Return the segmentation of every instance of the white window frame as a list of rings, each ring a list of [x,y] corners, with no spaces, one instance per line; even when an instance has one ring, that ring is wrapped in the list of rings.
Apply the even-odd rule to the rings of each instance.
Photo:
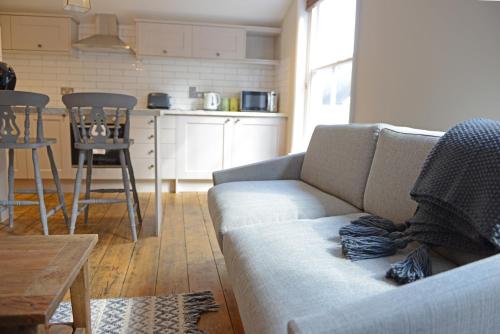
[[[358,36],[359,5],[360,1],[356,0],[356,11],[354,45],[353,56],[348,58],[337,61],[315,68],[311,68],[311,48],[313,21],[313,9],[328,0],[318,0],[312,7],[308,9],[308,15],[307,46],[305,86],[305,101],[304,110],[305,108],[304,119],[303,134],[305,139],[309,140],[307,132],[309,128],[311,104],[311,87],[314,74],[318,71],[328,68],[334,69],[338,66],[348,62],[352,62],[351,85],[351,98],[349,116],[349,122],[352,122],[353,118],[354,92],[354,74],[356,70],[356,60]],[[319,11],[315,14],[319,16]]]

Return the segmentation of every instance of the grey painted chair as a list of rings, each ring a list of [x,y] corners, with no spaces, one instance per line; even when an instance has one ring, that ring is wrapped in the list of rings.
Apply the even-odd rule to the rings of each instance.
[[[42,112],[49,100],[49,97],[45,95],[27,92],[13,91],[0,91],[0,149],[8,151],[8,199],[0,201],[0,206],[9,208],[9,224],[12,228],[14,224],[14,206],[38,205],[40,210],[40,217],[44,234],[48,236],[49,232],[47,220],[59,210],[62,210],[66,224],[69,223],[60,181],[51,145],[56,143],[55,139],[44,138]],[[32,152],[36,190],[38,197],[38,202],[34,201],[16,201],[14,187],[14,164],[15,150],[20,150],[30,149]],[[57,206],[47,212],[44,199],[44,189],[40,171],[40,167],[38,150],[46,148],[49,160],[59,202]],[[37,116],[36,137],[31,137],[30,118],[35,112]],[[16,111],[19,108],[24,111],[25,121],[23,125],[16,124]]]
[[[130,112],[137,103],[136,97],[120,94],[98,93],[76,93],[64,95],[62,99],[70,114],[72,127],[75,139],[74,146],[79,152],[78,167],[75,182],[73,204],[70,225],[70,234],[74,234],[77,217],[81,212],[85,210],[85,225],[88,221],[88,211],[91,204],[127,203],[132,235],[132,239],[136,242],[137,238],[135,219],[135,211],[137,211],[138,221],[142,224],[142,219],[135,180],[129,149],[132,141],[129,137],[130,123]],[[93,150],[118,150],[124,189],[91,189]],[[90,193],[108,193],[110,192],[124,192],[126,199],[90,199]],[[84,200],[79,200],[83,169],[87,160],[87,171],[85,196]],[[79,204],[83,205],[79,209]]]

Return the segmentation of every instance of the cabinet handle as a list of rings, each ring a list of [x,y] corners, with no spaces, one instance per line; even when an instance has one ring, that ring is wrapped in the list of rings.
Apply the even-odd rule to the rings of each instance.
[[[240,119],[236,119],[235,122],[235,124],[240,122]]]
[[[218,57],[221,55],[220,52],[217,52],[216,55]]]
[[[38,44],[37,46],[38,48],[42,48],[42,44]]]
[[[230,122],[230,119],[229,118],[225,120],[224,124],[226,124]]]
[[[153,119],[149,121],[148,120],[148,124],[152,125],[153,123],[154,125],[154,120]]]
[[[150,155],[154,153],[156,151],[152,150],[151,150],[147,153]]]
[[[164,53],[162,54],[167,54],[169,52],[166,50],[161,51]]]
[[[153,164],[152,164],[148,166],[148,169],[152,169],[156,166]]]
[[[149,140],[150,138],[150,140],[155,138],[155,136],[154,135],[150,135],[148,138]]]

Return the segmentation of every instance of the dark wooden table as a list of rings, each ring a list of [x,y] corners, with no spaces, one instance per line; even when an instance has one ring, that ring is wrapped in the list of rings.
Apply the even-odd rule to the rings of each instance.
[[[70,290],[74,321],[73,326],[75,333],[82,333],[91,334],[90,309],[90,295],[88,273],[88,259],[97,241],[97,235],[74,235],[72,236],[14,236],[0,237],[0,333],[33,333],[42,334],[50,332],[48,323],[67,291]]]

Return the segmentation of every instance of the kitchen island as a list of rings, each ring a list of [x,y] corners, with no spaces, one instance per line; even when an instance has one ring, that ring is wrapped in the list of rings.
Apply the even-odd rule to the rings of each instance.
[[[236,112],[189,110],[134,109],[131,113],[131,122],[130,137],[135,140],[130,150],[139,191],[152,191],[152,185],[155,193],[155,228],[157,235],[161,229],[162,215],[162,191],[197,191],[209,187],[213,171],[268,159],[285,154],[285,131],[287,115],[280,113]],[[69,185],[74,178],[76,171],[72,164],[69,118],[65,109],[48,107],[44,112],[45,136],[56,138],[58,143],[54,146],[56,160],[63,183]],[[119,169],[95,168],[93,180],[118,187],[121,181],[121,173]],[[29,179],[34,174],[29,169],[29,161],[23,162],[23,156],[16,156],[16,178]],[[50,178],[50,169],[45,165],[42,157],[42,177]],[[21,112],[18,117],[23,118]]]

